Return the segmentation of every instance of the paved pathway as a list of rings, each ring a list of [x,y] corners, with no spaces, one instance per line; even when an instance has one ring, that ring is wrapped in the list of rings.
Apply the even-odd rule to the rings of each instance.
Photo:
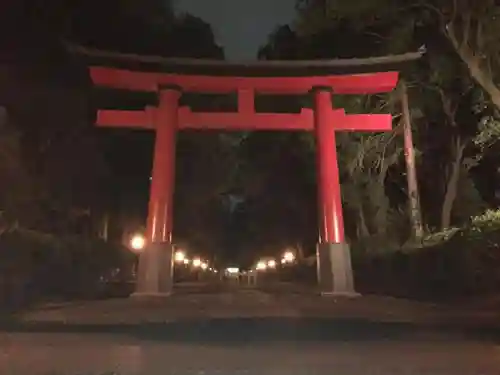
[[[1,341],[0,372],[4,375],[68,374],[83,375],[113,373],[127,375],[208,374],[247,374],[263,375],[272,374],[293,375],[334,374],[363,375],[371,374],[384,375],[406,374],[425,375],[498,375],[500,371],[500,347],[490,344],[433,340],[408,342],[404,341],[314,342],[281,342],[273,343],[265,342],[245,344],[223,343],[208,344],[139,339],[117,335],[48,335],[18,334],[13,337],[3,337]]]
[[[215,284],[186,284],[178,292],[166,299],[141,299],[129,298],[48,304],[19,315],[19,319],[24,322],[52,322],[68,324],[129,324],[170,322],[189,319],[210,319],[232,317],[246,318],[259,317],[355,318],[387,322],[403,322],[431,325],[453,324],[462,327],[471,327],[500,325],[500,314],[497,308],[482,304],[457,306],[444,305],[371,295],[353,299],[324,297],[304,289],[285,284],[266,286],[258,289],[250,288],[239,288]]]
[[[197,287],[163,300],[140,300],[128,299],[53,305],[19,315],[16,323],[4,323],[0,338],[0,375],[48,374],[143,374],[147,375],[166,374],[308,374],[398,374],[461,375],[500,374],[500,337],[495,330],[485,332],[477,329],[461,330],[445,325],[445,316],[452,312],[441,306],[377,297],[365,297],[353,300],[324,299],[307,293],[282,293],[258,290]]]

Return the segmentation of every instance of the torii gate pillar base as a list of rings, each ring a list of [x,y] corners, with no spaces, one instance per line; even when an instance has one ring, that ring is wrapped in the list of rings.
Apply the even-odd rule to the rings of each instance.
[[[173,286],[173,245],[169,243],[152,243],[145,248],[139,259],[139,268],[137,278],[136,292],[132,294],[132,297],[166,297],[172,294]]]
[[[349,245],[346,243],[320,243],[317,247],[317,255],[318,277],[321,296],[342,297],[359,297],[354,288],[353,273]]]

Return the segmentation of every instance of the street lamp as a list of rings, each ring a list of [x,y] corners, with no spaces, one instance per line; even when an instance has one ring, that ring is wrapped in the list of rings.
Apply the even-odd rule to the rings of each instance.
[[[262,271],[266,269],[267,268],[267,264],[263,261],[259,261],[256,266],[256,270]]]
[[[276,268],[276,261],[272,259],[273,260],[269,260],[267,263],[267,267],[272,269]]]
[[[286,251],[288,252],[285,252],[282,259],[282,263],[292,263],[294,262],[296,258],[294,253],[290,251]]]
[[[186,254],[182,251],[178,250],[180,251],[176,251],[174,257],[175,261],[179,263],[184,262],[186,259]]]
[[[208,264],[204,262],[203,261],[200,266],[202,270],[206,270],[208,268]]]
[[[201,267],[202,262],[199,258],[195,258],[192,262],[193,267],[197,268]]]
[[[139,234],[137,234],[133,236],[130,241],[130,245],[132,249],[138,251],[143,250],[146,241],[145,240],[144,236]]]

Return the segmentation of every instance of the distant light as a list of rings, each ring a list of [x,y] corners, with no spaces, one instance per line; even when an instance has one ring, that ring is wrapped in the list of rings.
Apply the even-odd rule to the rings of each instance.
[[[182,251],[176,251],[174,257],[175,261],[181,263],[179,262],[184,262],[186,259],[186,254]]]
[[[144,248],[145,244],[145,239],[143,235],[137,234],[138,235],[134,235],[131,240],[130,243],[131,248],[135,250],[141,250]]]
[[[201,267],[202,261],[198,258],[197,258],[193,260],[192,263],[195,268]]]
[[[292,252],[290,251],[286,251],[283,256],[283,261],[284,259],[285,263],[291,263],[295,261],[295,254]]]
[[[276,261],[274,260],[269,260],[267,264],[267,267],[272,268],[276,268]]]
[[[265,270],[267,268],[267,264],[263,261],[261,261],[257,263],[256,268],[258,270]]]
[[[204,270],[206,270],[208,267],[207,263],[201,263],[200,267]]]
[[[240,273],[239,272],[239,268],[235,267],[228,267],[230,268],[226,268],[226,272],[232,274]]]
[[[189,260],[189,259],[185,258],[183,261],[183,263],[187,265],[187,263],[188,265],[190,261]]]

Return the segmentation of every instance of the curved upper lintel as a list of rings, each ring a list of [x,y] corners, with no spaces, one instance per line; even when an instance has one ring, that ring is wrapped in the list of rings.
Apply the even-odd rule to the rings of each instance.
[[[165,57],[120,53],[89,48],[65,42],[66,48],[72,53],[85,57],[90,60],[91,65],[111,66],[126,69],[148,71],[158,71],[170,73],[223,76],[295,76],[318,75],[347,74],[354,74],[383,71],[399,70],[402,65],[420,59],[426,52],[425,47],[421,47],[418,51],[395,55],[390,55],[362,58],[333,59],[297,60],[261,60],[246,62],[232,62],[223,60]]]
[[[331,87],[334,92],[340,94],[372,94],[392,91],[396,86],[398,79],[398,72],[367,73],[363,74],[343,75],[313,76],[289,77],[252,77],[230,76],[188,75],[150,72],[141,72],[126,70],[101,67],[91,67],[90,70],[93,83],[99,86],[136,91],[156,92],[160,86],[169,85],[180,86],[184,92],[227,93],[235,92],[242,88],[252,90],[256,93],[275,94],[305,94],[315,87]]]

